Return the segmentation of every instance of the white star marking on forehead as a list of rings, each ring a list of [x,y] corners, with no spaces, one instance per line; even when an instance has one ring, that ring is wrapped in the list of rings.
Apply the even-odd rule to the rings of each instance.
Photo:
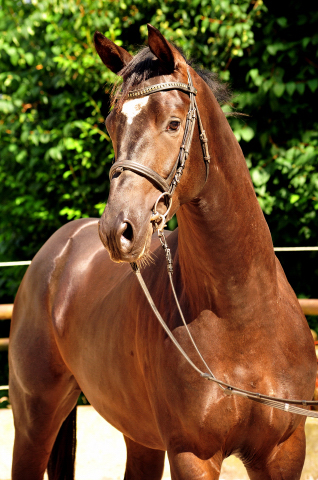
[[[144,106],[148,103],[149,97],[150,96],[128,100],[124,103],[123,107],[121,112],[127,117],[127,121],[129,125],[132,124],[134,117],[139,114]]]

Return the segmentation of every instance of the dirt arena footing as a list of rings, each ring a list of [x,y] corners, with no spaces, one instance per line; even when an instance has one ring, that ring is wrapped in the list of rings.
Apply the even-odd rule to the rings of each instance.
[[[97,412],[89,406],[78,407],[77,432],[77,447],[76,480],[123,480],[126,456],[124,440],[120,433],[101,418]],[[11,409],[0,409],[0,480],[10,480],[11,463],[14,432],[12,414]],[[306,460],[301,480],[318,480],[318,419],[308,419],[306,423],[307,451]],[[245,468],[240,460],[232,456],[224,461],[221,472],[220,480],[248,480]],[[169,464],[166,459],[165,469],[163,479],[170,480]]]

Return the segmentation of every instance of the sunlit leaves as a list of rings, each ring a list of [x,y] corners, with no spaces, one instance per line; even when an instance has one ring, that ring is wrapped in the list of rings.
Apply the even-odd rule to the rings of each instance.
[[[105,68],[94,50],[92,42],[94,31],[98,30],[133,53],[147,41],[147,21],[158,28],[169,40],[173,41],[201,66],[218,72],[223,79],[230,81],[236,95],[234,107],[250,116],[230,120],[235,135],[244,151],[260,204],[269,221],[274,239],[281,244],[317,243],[318,211],[317,117],[314,107],[318,87],[317,68],[318,35],[316,9],[304,11],[298,4],[276,14],[273,6],[268,10],[261,0],[80,0],[46,0],[30,3],[5,0],[6,9],[0,9],[0,140],[1,144],[0,169],[1,214],[0,219],[0,253],[4,259],[29,259],[53,231],[66,221],[83,216],[97,216],[102,213],[108,193],[108,169],[113,156],[111,144],[103,122],[108,109],[107,95],[116,76]]]
[[[237,1],[221,0],[192,2],[170,0],[158,2],[156,14],[152,16],[150,21],[170,40],[178,43],[188,53],[195,57],[207,68],[218,71],[224,79],[228,79],[228,67],[233,57],[241,57],[246,49],[254,43],[253,27],[259,15],[266,11],[262,1]],[[141,33],[145,38],[147,33],[146,26],[141,26]]]
[[[103,123],[106,111],[101,112],[102,102],[106,98],[102,88],[105,83],[113,81],[114,76],[103,67],[92,46],[92,38],[95,28],[105,32],[114,24],[114,12],[103,14],[105,5],[102,1],[82,2],[82,8],[90,15],[82,15],[82,10],[72,1],[63,3],[63,9],[55,1],[42,1],[38,5],[6,1],[6,10],[0,10],[0,25],[2,32],[0,40],[0,134],[1,138],[0,181],[1,212],[0,225],[0,242],[3,259],[30,258],[53,231],[66,221],[88,215],[97,216],[100,212],[99,204],[106,200],[108,189],[108,164],[113,155],[111,145]],[[114,35],[120,35],[121,31],[117,30]]]

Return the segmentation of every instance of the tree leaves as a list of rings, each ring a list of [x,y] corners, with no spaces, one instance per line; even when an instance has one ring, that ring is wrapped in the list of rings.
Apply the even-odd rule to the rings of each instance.
[[[261,18],[258,26],[254,30],[256,41],[249,54],[243,58],[241,62],[232,62],[230,68],[235,87],[241,92],[238,98],[238,110],[251,115],[246,123],[254,132],[254,137],[242,145],[250,167],[252,177],[260,203],[267,216],[275,244],[283,245],[308,244],[318,245],[318,219],[315,212],[318,195],[315,173],[318,169],[317,123],[314,93],[318,87],[316,58],[317,54],[317,36],[316,29],[318,15],[315,9],[310,9],[304,13],[299,3],[293,1],[293,6],[282,17],[278,16],[274,6]],[[236,136],[239,129],[238,120],[230,120]]]
[[[268,9],[261,0],[157,0],[128,0],[117,2],[109,0],[83,0],[79,3],[69,0],[62,3],[52,0],[30,3],[6,0],[4,9],[0,9],[0,113],[0,140],[1,144],[0,173],[1,214],[0,219],[0,256],[5,260],[29,259],[54,230],[66,221],[83,216],[99,216],[103,210],[108,193],[108,170],[113,157],[112,147],[103,122],[108,110],[108,93],[116,77],[104,67],[95,53],[92,42],[94,31],[98,30],[133,53],[147,40],[146,22],[152,23],[170,40],[180,46],[202,66],[219,73],[224,80],[230,80],[236,95],[235,104],[237,110],[250,115],[243,120],[230,119],[236,138],[241,142],[261,206],[267,216],[275,243],[280,245],[317,244],[318,238],[317,122],[314,97],[318,87],[317,70],[317,11],[311,7],[304,11],[296,1],[287,11],[277,13],[274,6]],[[6,287],[0,282],[9,302],[17,285],[16,280]]]

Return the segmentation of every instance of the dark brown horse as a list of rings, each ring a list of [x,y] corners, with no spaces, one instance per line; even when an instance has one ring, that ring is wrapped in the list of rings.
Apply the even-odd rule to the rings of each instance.
[[[202,378],[184,359],[158,323],[128,262],[148,262],[141,272],[158,308],[173,333],[193,362],[202,366],[181,322],[168,281],[164,253],[157,238],[153,239],[153,207],[160,193],[159,185],[147,175],[122,168],[114,171],[108,202],[98,228],[98,219],[84,219],[67,224],[52,236],[35,257],[22,282],[15,303],[10,342],[10,393],[16,428],[12,480],[41,480],[48,465],[49,479],[72,479],[73,475],[75,405],[81,389],[99,413],[124,434],[127,447],[126,480],[156,480],[162,477],[165,450],[169,457],[172,480],[218,479],[223,459],[233,453],[241,458],[251,479],[299,479],[305,456],[304,417],[274,409],[237,396],[226,396],[219,386]],[[122,92],[106,122],[114,147],[117,164],[130,161],[151,169],[165,179],[175,170],[190,103],[190,95],[185,91],[173,88],[131,98],[129,91],[170,82],[189,83],[188,71],[197,92],[197,104],[207,136],[211,159],[208,178],[196,123],[189,156],[179,183],[174,191],[169,217],[177,211],[179,228],[168,237],[174,263],[174,283],[188,326],[203,356],[217,378],[241,388],[276,396],[297,399],[311,399],[314,391],[316,362],[312,337],[298,302],[274,253],[270,233],[257,201],[242,152],[217,101],[225,93],[219,83],[197,73],[157,30],[149,25],[149,46],[134,57],[99,33],[95,35],[95,47],[106,66],[123,77]],[[166,197],[159,202],[158,209],[164,214]]]

